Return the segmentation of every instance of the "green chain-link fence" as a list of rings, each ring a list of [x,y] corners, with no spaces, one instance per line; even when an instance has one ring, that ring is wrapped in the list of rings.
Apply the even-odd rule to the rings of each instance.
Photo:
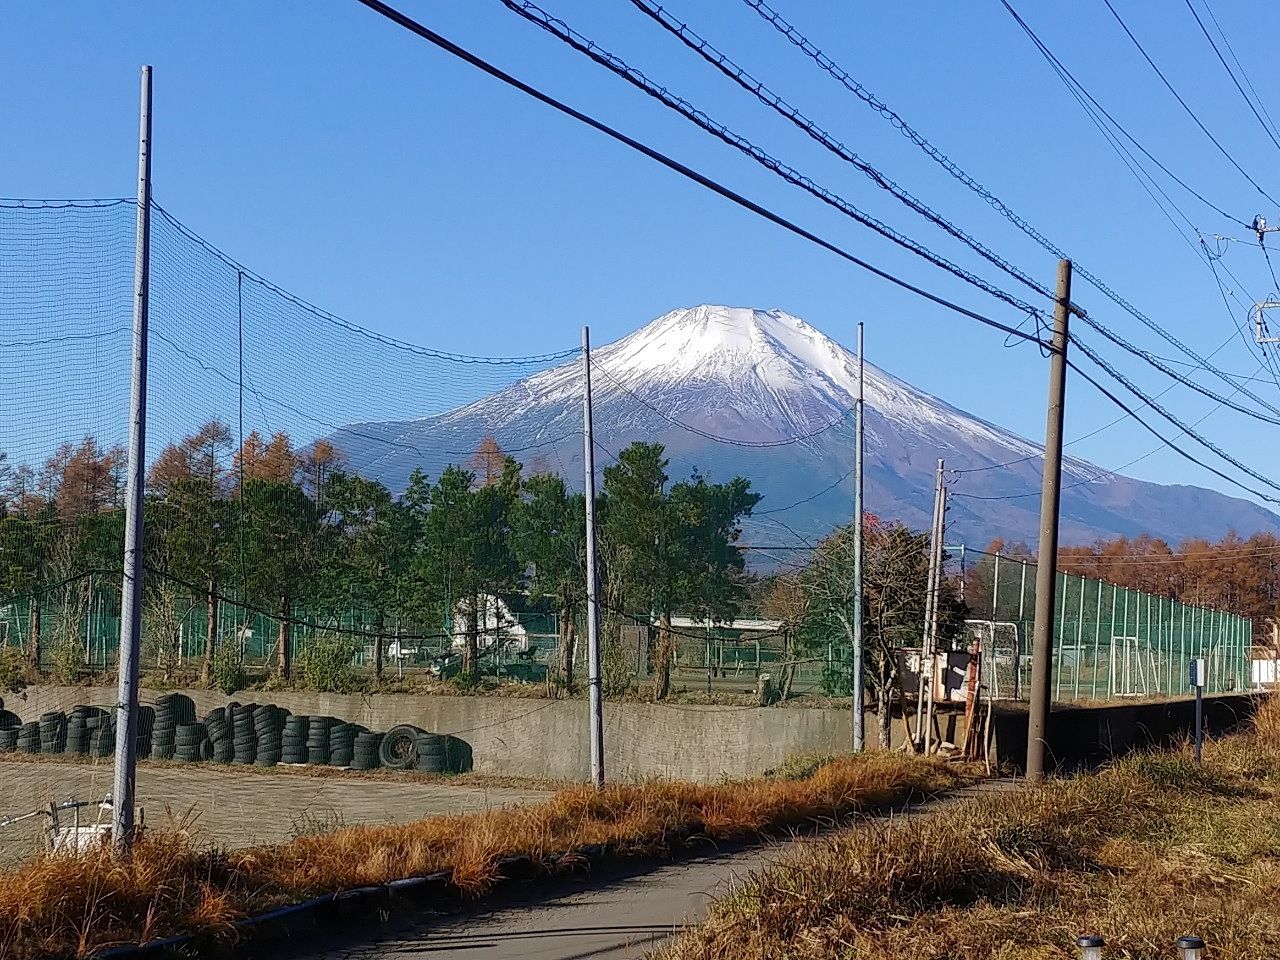
[[[1207,692],[1225,692],[1249,688],[1253,623],[1248,618],[1091,578],[1059,572],[1056,576],[1053,663],[1054,699],[1067,701],[1149,696],[1176,696],[1188,693],[1188,663],[1191,658],[1205,658],[1208,671]],[[1030,643],[1034,623],[1036,564],[1032,561],[958,547],[949,549],[948,572],[960,578],[969,612],[968,635],[982,642],[983,682],[992,697],[1025,700],[1030,680]]]

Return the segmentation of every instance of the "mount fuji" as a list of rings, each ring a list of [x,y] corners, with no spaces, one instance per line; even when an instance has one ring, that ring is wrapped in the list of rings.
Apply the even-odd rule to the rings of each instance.
[[[752,542],[797,543],[821,536],[851,516],[853,411],[857,383],[855,355],[801,319],[781,311],[705,305],[670,312],[616,342],[592,350],[593,412],[598,470],[634,439],[664,443],[674,478],[695,470],[715,481],[742,474],[764,495],[747,535]],[[1037,531],[1042,446],[963,411],[867,363],[865,381],[866,509],[921,529],[928,526],[936,459],[966,473],[948,512],[948,540],[981,546],[994,537],[1033,542]],[[558,471],[581,490],[583,365],[576,359],[520,380],[493,394],[440,415],[407,421],[351,424],[330,437],[357,470],[399,490],[416,466],[434,475],[448,462],[463,462],[484,436],[491,436],[530,470]],[[1064,463],[1061,538],[1064,544],[1088,542],[1099,537],[1147,533],[1175,541],[1189,536],[1218,538],[1229,530],[1280,532],[1280,517],[1253,503],[1196,486],[1155,484],[1105,472],[1084,461],[1068,458]]]

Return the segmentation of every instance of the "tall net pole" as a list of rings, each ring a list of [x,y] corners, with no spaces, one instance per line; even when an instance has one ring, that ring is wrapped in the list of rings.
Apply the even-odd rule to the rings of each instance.
[[[864,421],[864,361],[863,324],[859,321],[857,331],[858,392],[855,409],[855,461],[853,551],[853,594],[856,607],[853,617],[852,670],[852,702],[853,752],[863,752],[865,742],[864,692],[863,683],[863,613],[865,608],[863,594],[863,517]]]
[[[136,772],[139,660],[142,605],[144,496],[149,296],[152,67],[142,67],[141,82],[135,256],[131,406],[127,474],[122,613],[118,680],[116,750],[112,803],[112,839],[118,851],[126,851],[132,841]]]
[[[596,565],[594,438],[593,430],[589,328],[584,325],[582,334],[584,392],[584,472],[586,564],[586,603],[588,642],[588,681],[590,760],[591,782],[600,789],[604,782],[604,766],[601,659],[599,633],[598,579]]]

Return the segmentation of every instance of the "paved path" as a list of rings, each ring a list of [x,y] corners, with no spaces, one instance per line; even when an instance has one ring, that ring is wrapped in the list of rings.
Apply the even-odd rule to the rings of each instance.
[[[705,918],[710,902],[728,893],[735,883],[768,866],[810,839],[798,839],[762,847],[738,848],[641,872],[615,871],[514,887],[491,902],[488,909],[455,916],[435,916],[386,928],[375,940],[364,930],[330,937],[322,946],[300,944],[294,952],[279,954],[292,960],[494,960],[517,957],[521,960],[630,960],[641,957],[685,926]],[[947,803],[1010,789],[1010,781],[990,781],[958,792],[950,797],[905,811],[907,815],[932,811]]]
[[[232,848],[282,840],[302,831],[342,825],[406,822],[434,814],[462,812],[539,801],[551,795],[547,791],[461,786],[410,779],[401,782],[342,776],[311,777],[279,771],[247,773],[231,767],[205,766],[187,768],[141,764],[138,771],[137,796],[149,826],[189,825],[197,839]],[[0,819],[66,799],[100,799],[112,790],[112,768],[110,760],[91,763],[0,762]],[[37,849],[37,820],[0,830],[0,865],[24,859]]]

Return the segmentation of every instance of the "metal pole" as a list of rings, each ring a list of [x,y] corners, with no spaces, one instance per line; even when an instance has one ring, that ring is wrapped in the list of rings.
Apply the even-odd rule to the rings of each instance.
[[[999,581],[999,571],[1001,554],[998,551],[994,558],[993,565],[993,580],[991,618],[993,622],[997,620]]]
[[[864,360],[863,323],[859,322],[857,328],[858,387],[855,409],[855,445],[853,559],[853,592],[856,609],[853,616],[851,712],[853,753],[864,751],[865,739],[863,656],[863,612],[865,608],[863,597],[863,534],[864,418]]]
[[[1054,640],[1053,648],[1049,663],[1053,664],[1055,656],[1061,665],[1063,639],[1066,635],[1066,612],[1069,601],[1069,574],[1062,572],[1057,575],[1061,582],[1061,600],[1059,604],[1058,627]],[[1061,700],[1061,682],[1062,670],[1057,670],[1055,674],[1055,686],[1054,699]]]
[[[923,716],[925,705],[925,688],[927,673],[926,660],[930,653],[929,646],[933,606],[935,599],[933,588],[938,549],[941,538],[939,519],[941,511],[942,483],[944,460],[938,459],[935,483],[935,494],[931,526],[928,577],[926,591],[926,602],[925,619],[922,632],[922,639],[917,688],[917,708],[914,735],[914,742],[917,752],[923,748],[924,739]]]
[[[1081,586],[1077,620],[1077,627],[1074,659],[1073,700],[1079,701],[1080,685],[1080,672],[1082,659],[1083,641],[1083,616],[1086,588],[1086,578],[1081,574],[1080,579]]]
[[[118,675],[116,752],[112,798],[112,840],[118,852],[126,852],[131,844],[134,824],[138,698],[139,657],[142,611],[143,547],[148,324],[149,314],[149,275],[152,67],[143,66],[141,76],[135,252],[132,377],[122,592],[122,616]]]
[[[599,631],[598,578],[596,564],[595,501],[596,496],[593,433],[589,328],[584,326],[582,332],[584,390],[584,484],[585,506],[586,574],[587,583],[586,600],[588,643],[588,680],[590,759],[590,780],[598,790],[604,785],[604,758],[601,661]]]
[[[1186,604],[1179,602],[1180,611],[1179,620],[1180,620],[1179,633],[1179,663],[1180,667],[1186,664]]]
[[[1111,628],[1111,638],[1109,642],[1108,699],[1115,695],[1115,642],[1116,638],[1115,619],[1117,608],[1117,586],[1112,583]]]
[[[937,541],[935,570],[932,588],[933,596],[932,612],[929,627],[930,666],[925,719],[925,754],[930,752],[932,745],[933,719],[935,710],[935,683],[936,679],[938,627],[941,587],[943,577],[944,559],[945,516],[947,507],[947,489],[942,484],[942,475],[940,471],[939,478],[939,514],[937,522]]]
[[[1015,639],[1016,647],[1014,657],[1014,699],[1021,701],[1023,660],[1025,633],[1025,598],[1027,567],[1027,561],[1023,558],[1020,562],[1021,567],[1019,593],[1018,622]]]
[[[1064,259],[1059,261],[1049,380],[1039,533],[1031,697],[1028,721],[1028,739],[1026,772],[1029,782],[1040,782],[1044,776],[1045,751],[1052,685],[1053,617],[1056,586],[1055,575],[1061,489],[1062,440],[1066,378],[1066,359],[1070,301],[1071,261]]]
[[[1100,642],[1101,623],[1102,601],[1104,582],[1098,579],[1097,595],[1095,617],[1095,631],[1090,683],[1090,699],[1096,700],[1097,696],[1098,663]]]

